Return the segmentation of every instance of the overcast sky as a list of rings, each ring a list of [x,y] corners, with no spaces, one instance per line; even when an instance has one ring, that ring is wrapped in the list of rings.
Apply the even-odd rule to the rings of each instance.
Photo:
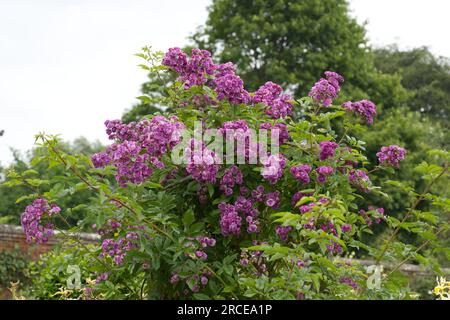
[[[124,110],[136,102],[140,85],[146,78],[144,71],[135,66],[141,61],[132,54],[148,43],[158,50],[164,50],[173,46],[184,46],[187,36],[206,20],[206,10],[209,0],[166,0],[162,1],[152,0],[0,0],[0,130],[5,129],[5,135],[0,138],[0,163],[5,164],[11,160],[10,146],[24,151],[32,147],[35,134],[41,131],[54,134],[62,134],[63,138],[70,140],[82,135],[92,140],[97,139],[107,142],[103,124],[104,120],[120,118]],[[450,0],[351,0],[352,13],[361,23],[367,21],[368,35],[372,44],[379,46],[396,42],[405,49],[428,44],[434,53],[450,57],[449,24]]]

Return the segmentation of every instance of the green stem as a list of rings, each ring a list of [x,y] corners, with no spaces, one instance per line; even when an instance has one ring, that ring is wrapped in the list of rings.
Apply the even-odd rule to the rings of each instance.
[[[386,275],[385,279],[386,279],[392,274],[400,268],[407,262],[411,259],[411,257],[407,257],[396,266]],[[418,253],[420,251],[425,247],[431,242],[431,239],[430,239],[421,244],[414,252],[414,254]],[[443,231],[447,228],[442,227],[433,235],[437,236]],[[448,225],[450,222],[449,220],[447,223]]]
[[[101,192],[99,188],[91,183],[80,173],[72,166],[68,168],[83,182],[91,189],[97,192]],[[115,198],[108,194],[104,194],[109,200],[115,202],[122,206],[132,213],[137,217],[137,213],[132,207],[120,200]],[[67,166],[66,161],[62,157],[57,149],[53,146],[50,143],[45,137],[41,138],[49,145],[51,149],[57,156],[61,163],[65,166]],[[151,227],[160,233],[163,234],[171,240],[174,241],[174,238],[166,232],[158,227],[153,223],[144,218],[144,222],[148,223]]]
[[[224,287],[227,286],[226,282],[214,271],[209,267],[210,266],[205,265],[205,268],[210,272],[222,283]],[[239,300],[239,298],[232,292],[229,293],[237,300]]]
[[[432,180],[425,189],[423,193],[419,195],[406,214],[400,223],[392,233],[383,249],[381,253],[376,260],[377,265],[381,261],[385,254],[387,250],[401,229],[400,227],[412,214],[412,213],[419,204],[424,198],[436,181],[439,179],[447,172],[448,168],[448,163],[446,163],[442,171],[433,179]]]

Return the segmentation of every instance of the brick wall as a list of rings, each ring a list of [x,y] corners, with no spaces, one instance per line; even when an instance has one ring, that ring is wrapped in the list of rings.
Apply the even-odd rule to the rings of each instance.
[[[22,251],[30,253],[33,258],[38,258],[40,254],[50,251],[54,245],[58,243],[60,238],[58,237],[59,233],[58,231],[55,231],[55,236],[50,238],[48,242],[44,244],[30,244],[26,242],[25,234],[23,232],[22,228],[19,226],[0,224],[0,252],[7,250],[11,250],[18,246]],[[82,242],[87,243],[98,243],[99,239],[99,235],[87,233],[79,233],[72,236],[77,236]]]

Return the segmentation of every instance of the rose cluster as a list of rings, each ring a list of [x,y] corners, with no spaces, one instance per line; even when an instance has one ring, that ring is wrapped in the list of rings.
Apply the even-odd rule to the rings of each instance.
[[[278,85],[270,81],[259,88],[254,94],[253,99],[253,103],[264,103],[267,107],[265,111],[267,115],[268,115],[275,119],[284,118],[288,116],[292,115],[292,109],[293,107],[291,102],[292,98],[289,94],[282,94],[282,88]]]
[[[109,146],[105,152],[95,154],[91,157],[94,167],[99,168],[109,165],[116,167],[116,179],[123,188],[129,182],[137,184],[142,183],[152,175],[153,171],[153,167],[159,169],[165,167],[160,159],[162,155],[169,151],[181,141],[181,134],[185,127],[175,116],[168,118],[161,116],[156,116],[149,120],[145,119],[138,122],[132,122],[128,124],[123,123],[119,120],[107,121],[105,123],[107,132],[109,139],[118,141]]]
[[[340,84],[344,81],[343,77],[335,72],[327,71],[325,73],[325,78],[321,78],[318,82],[316,82],[310,91],[309,96],[316,102],[326,107],[330,106],[336,97],[340,90]]]
[[[242,185],[243,183],[243,175],[242,173],[237,166],[233,165],[233,166],[225,170],[222,178],[220,181],[220,190],[222,190],[223,191],[225,195],[230,196],[233,194],[233,188],[237,185]]]
[[[404,160],[406,155],[406,151],[405,149],[395,145],[393,145],[386,147],[382,147],[380,151],[376,154],[380,163],[381,164],[388,165],[398,168],[399,166],[400,161]]]
[[[289,169],[293,177],[297,180],[304,184],[308,184],[310,181],[310,174],[312,170],[311,166],[307,164],[302,164],[304,165],[293,166]]]
[[[278,123],[272,124],[268,122],[260,124],[260,129],[264,129],[270,131],[270,137],[273,138],[277,136],[278,136],[278,139],[279,145],[282,145],[290,139],[290,136],[286,124],[282,123]]]
[[[121,265],[126,254],[129,250],[139,247],[137,240],[139,239],[139,235],[135,232],[128,232],[125,237],[118,240],[111,239],[107,239],[103,240],[101,247],[102,251],[100,254],[100,258],[104,258],[108,256],[111,258],[116,265]]]
[[[348,179],[350,183],[351,184],[356,187],[360,190],[366,193],[370,191],[371,182],[369,177],[365,171],[361,170],[357,170],[351,169],[349,172]]]
[[[331,141],[321,141],[320,144],[321,151],[320,152],[320,160],[325,160],[335,155],[335,150],[340,146],[336,143]]]
[[[273,154],[268,157],[267,158],[263,163],[262,162],[263,166],[261,173],[264,179],[268,180],[271,184],[275,184],[283,175],[283,171],[286,165],[286,160],[284,155],[280,153],[278,154]]]
[[[365,99],[360,101],[354,102],[348,101],[350,102],[346,102],[341,106],[345,109],[350,112],[353,112],[361,117],[365,120],[367,124],[373,124],[373,119],[376,114],[376,105],[371,101]]]
[[[215,153],[207,148],[203,142],[191,139],[190,143],[190,147],[186,148],[185,153],[188,163],[186,167],[186,171],[197,181],[202,184],[208,183],[215,183],[217,174],[219,170],[218,159]]]
[[[46,243],[50,236],[54,235],[54,225],[50,222],[43,222],[43,218],[49,218],[56,214],[58,214],[61,210],[57,205],[53,204],[49,204],[47,200],[42,198],[39,198],[35,200],[34,199],[33,203],[27,206],[21,216],[21,224],[23,229],[26,236],[26,240],[28,243],[35,242],[39,244]]]
[[[210,52],[206,50],[192,49],[190,58],[179,48],[171,48],[165,55],[162,61],[162,64],[171,68],[180,75],[178,81],[183,82],[186,89],[195,86],[200,86],[206,84],[213,88],[216,92],[218,101],[226,99],[231,103],[236,104],[249,103],[251,99],[249,94],[244,88],[244,84],[241,78],[235,74],[235,68],[233,64],[229,62],[224,64],[216,65],[212,60]]]

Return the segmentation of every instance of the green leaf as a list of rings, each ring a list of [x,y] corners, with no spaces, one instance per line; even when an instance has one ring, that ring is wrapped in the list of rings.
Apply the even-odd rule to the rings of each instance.
[[[198,293],[194,293],[193,295],[196,300],[211,300],[209,296],[205,294]]]
[[[22,176],[30,175],[39,174],[38,171],[37,171],[33,169],[27,169],[29,170],[24,170],[26,171],[22,172]]]
[[[147,103],[148,104],[152,102],[153,101],[149,98],[151,97],[145,96],[139,96],[135,98],[138,99],[142,101],[143,103]]]
[[[25,200],[36,198],[40,195],[34,193],[33,194],[27,195],[22,196],[17,199],[16,202],[17,203],[19,203]]]
[[[186,230],[187,229],[191,226],[190,225],[195,221],[195,216],[193,211],[190,207],[184,214],[182,220],[183,224]]]
[[[308,202],[316,201],[316,198],[314,197],[304,197],[298,201],[295,206],[296,207],[300,206]]]
[[[214,185],[210,183],[208,183],[207,187],[208,189],[210,198],[212,198],[214,194]]]

